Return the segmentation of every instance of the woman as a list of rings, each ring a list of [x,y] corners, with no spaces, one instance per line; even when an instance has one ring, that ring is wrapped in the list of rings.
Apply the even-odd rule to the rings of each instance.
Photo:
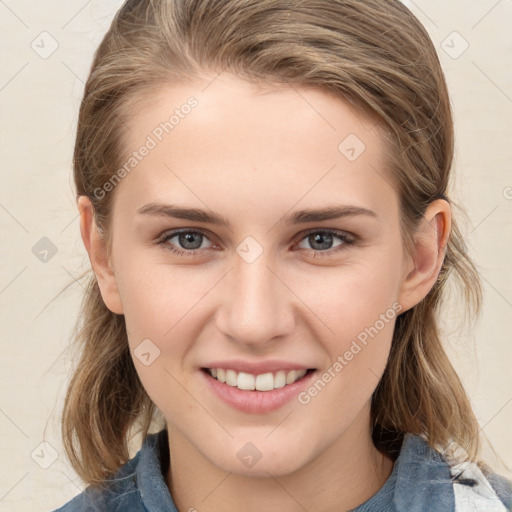
[[[188,511],[275,510],[356,511],[407,510],[507,510],[512,500],[511,484],[479,462],[479,428],[464,390],[443,349],[437,318],[448,276],[458,277],[469,300],[467,308],[479,309],[480,284],[451,211],[447,188],[453,153],[453,125],[445,80],[434,48],[424,28],[401,3],[372,0],[191,0],[187,1],[127,1],[119,11],[96,54],[81,106],[75,150],[75,179],[82,237],[94,271],[84,302],[78,336],[83,352],[67,393],[62,434],[73,468],[90,487],[60,510],[171,510]],[[141,450],[129,461],[129,441],[139,426],[144,440]],[[158,423],[159,432],[147,434]]]

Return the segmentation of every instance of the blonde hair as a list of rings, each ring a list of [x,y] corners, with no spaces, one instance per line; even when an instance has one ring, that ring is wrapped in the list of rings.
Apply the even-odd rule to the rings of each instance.
[[[107,182],[122,163],[125,118],[135,101],[142,100],[156,87],[224,71],[258,82],[312,86],[339,97],[385,128],[390,153],[389,164],[400,200],[402,229],[407,243],[427,207],[435,198],[446,197],[453,155],[454,135],[448,91],[436,51],[424,27],[399,0],[221,0],[132,0],[122,5],[96,53],[80,109],[74,156],[74,174],[77,196],[87,195],[93,204],[95,220],[111,245],[109,223],[115,190],[99,199],[93,192]],[[442,346],[437,319],[446,280],[452,274],[462,286],[468,308],[478,313],[481,300],[481,285],[454,218],[445,258],[436,284],[420,303],[398,316],[387,367],[373,395],[371,417],[376,440],[378,432],[422,434],[431,446],[445,446],[454,440],[464,448],[471,459],[476,460],[479,452],[478,426],[465,391]],[[131,358],[123,316],[110,312],[103,301],[94,275],[90,276],[74,338],[82,350],[65,398],[62,431],[66,452],[75,470],[86,483],[101,483],[129,459],[128,440],[137,426],[146,437],[158,411],[141,384]]]

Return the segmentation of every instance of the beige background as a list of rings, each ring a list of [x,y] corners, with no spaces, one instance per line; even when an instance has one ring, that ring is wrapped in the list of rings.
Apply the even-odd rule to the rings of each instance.
[[[82,485],[66,462],[59,439],[59,415],[70,369],[69,357],[64,354],[77,313],[83,283],[74,280],[89,264],[80,237],[71,176],[71,157],[78,106],[92,55],[120,2],[112,0],[33,1],[0,0],[2,66],[0,70],[1,154],[0,220],[1,234],[0,301],[1,305],[0,418],[2,453],[0,460],[0,509],[22,512],[52,510],[80,492]],[[468,244],[482,274],[485,294],[484,312],[476,331],[454,333],[453,320],[461,316],[454,304],[446,314],[446,330],[450,353],[463,379],[484,432],[506,464],[512,469],[512,440],[509,434],[512,417],[512,178],[512,93],[511,40],[512,0],[451,1],[415,0],[407,3],[429,31],[439,52],[449,83],[455,115],[457,138],[455,199],[467,208],[468,218],[465,227]],[[46,236],[56,248],[56,254],[49,253],[45,264],[31,251]]]

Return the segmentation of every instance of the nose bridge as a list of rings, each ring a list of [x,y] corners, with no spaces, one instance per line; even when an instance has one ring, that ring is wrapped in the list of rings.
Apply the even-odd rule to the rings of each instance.
[[[222,300],[221,329],[225,334],[235,339],[241,343],[253,345],[263,344],[276,337],[285,335],[292,328],[293,314],[291,303],[291,293],[276,275],[275,271],[271,269],[272,258],[264,251],[254,259],[247,257],[251,250],[245,253],[243,243],[238,249],[239,254],[235,256],[234,265],[225,284],[225,300]]]

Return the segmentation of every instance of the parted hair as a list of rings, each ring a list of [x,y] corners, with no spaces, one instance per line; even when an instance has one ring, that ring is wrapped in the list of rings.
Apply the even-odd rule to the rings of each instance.
[[[129,0],[121,6],[95,54],[80,107],[73,161],[76,194],[90,197],[96,222],[110,249],[112,204],[117,188],[99,199],[94,192],[111,178],[123,162],[125,125],[128,114],[156,88],[225,71],[258,83],[314,87],[339,97],[376,124],[386,144],[388,169],[399,197],[402,234],[408,245],[428,205],[436,198],[448,199],[454,147],[453,120],[445,78],[434,46],[424,27],[399,0],[360,0]],[[464,448],[470,459],[479,461],[479,427],[463,386],[443,348],[439,315],[448,284],[453,281],[464,299],[465,311],[480,312],[481,284],[454,217],[442,267],[435,285],[422,301],[397,317],[387,367],[372,396],[371,415],[375,443],[383,432],[421,434],[432,447],[443,447],[454,441]],[[73,335],[77,358],[64,403],[62,433],[66,453],[78,475],[89,485],[107,480],[129,457],[129,441],[135,431],[146,437],[159,414],[138,378],[129,348],[124,316],[111,312],[104,303],[94,274],[90,268],[86,274],[88,281]]]

